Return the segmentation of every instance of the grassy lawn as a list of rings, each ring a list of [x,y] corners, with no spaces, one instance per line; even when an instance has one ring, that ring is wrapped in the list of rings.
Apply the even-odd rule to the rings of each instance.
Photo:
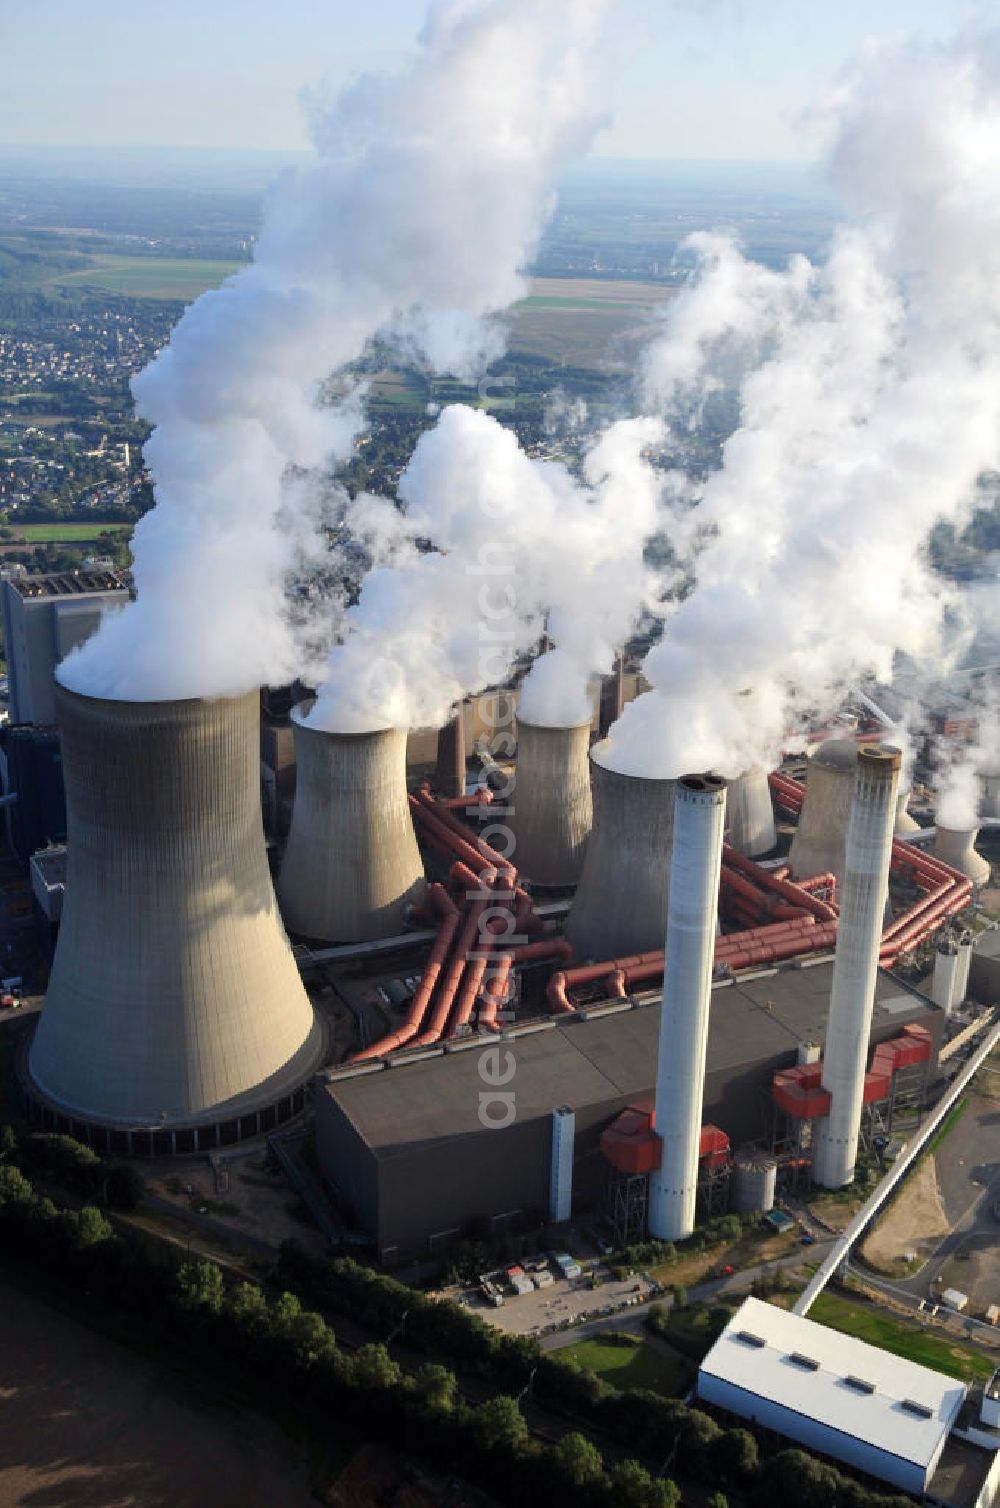
[[[31,544],[62,542],[95,541],[104,533],[120,536],[129,536],[133,526],[126,524],[111,524],[97,521],[93,523],[28,524],[15,528],[18,540]]]
[[[809,1311],[809,1318],[841,1332],[855,1336],[894,1354],[902,1356],[929,1368],[966,1381],[986,1381],[993,1374],[994,1363],[986,1357],[940,1335],[927,1332],[837,1294],[822,1292]]]
[[[52,284],[98,288],[123,295],[176,300],[192,300],[207,289],[216,287],[245,264],[233,261],[187,258],[134,257],[123,255],[101,254],[93,257],[93,266],[68,273],[54,273],[49,280]]]
[[[677,1396],[685,1389],[690,1379],[690,1370],[682,1358],[650,1344],[637,1336],[607,1335],[581,1341],[556,1353],[558,1357],[570,1360],[614,1387],[621,1389],[651,1389],[667,1396]]]

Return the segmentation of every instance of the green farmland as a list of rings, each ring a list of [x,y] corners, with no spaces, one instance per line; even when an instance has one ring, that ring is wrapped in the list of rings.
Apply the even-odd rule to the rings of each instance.
[[[101,534],[110,534],[119,537],[131,535],[132,526],[128,524],[110,524],[99,521],[91,523],[78,523],[28,524],[14,527],[17,542],[31,544],[97,542]]]
[[[891,1353],[902,1356],[936,1371],[971,1382],[988,1380],[994,1369],[994,1363],[984,1355],[954,1342],[950,1338],[895,1319],[867,1305],[824,1291],[816,1300],[809,1313],[809,1318],[841,1332],[854,1336]]]
[[[90,265],[71,272],[55,272],[48,281],[61,286],[95,288],[122,295],[170,300],[191,301],[207,289],[216,287],[245,264],[233,261],[98,254],[93,256]]]

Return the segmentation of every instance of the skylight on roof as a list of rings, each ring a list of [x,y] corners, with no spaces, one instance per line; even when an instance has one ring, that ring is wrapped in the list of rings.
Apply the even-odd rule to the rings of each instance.
[[[800,1352],[793,1352],[788,1355],[787,1359],[793,1364],[803,1369],[814,1372],[819,1370],[819,1362],[812,1358]]]
[[[752,1332],[745,1330],[741,1330],[736,1333],[735,1338],[747,1345],[758,1349],[766,1347],[766,1341],[761,1337]]]
[[[908,1412],[919,1418],[930,1419],[934,1417],[934,1411],[927,1406],[915,1400],[907,1398],[901,1401],[901,1407]]]
[[[874,1384],[862,1378],[852,1375],[848,1375],[843,1378],[844,1384],[856,1392],[868,1395],[873,1394],[876,1390]]]

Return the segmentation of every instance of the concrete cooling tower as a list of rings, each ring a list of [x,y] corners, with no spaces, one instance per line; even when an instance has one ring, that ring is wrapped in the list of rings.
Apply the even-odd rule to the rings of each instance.
[[[937,825],[933,847],[933,856],[957,869],[976,885],[981,886],[990,882],[991,868],[989,862],[975,850],[974,844],[979,831],[978,826],[967,829],[952,829]]]
[[[979,814],[983,819],[1000,819],[1000,772],[989,771],[980,774],[979,779],[981,797],[980,801]]]
[[[769,852],[777,844],[773,807],[767,773],[761,766],[755,766],[738,777],[728,786],[727,827],[728,841],[733,848],[747,857],[756,858]]]
[[[519,717],[517,727],[518,744],[515,785],[510,804],[512,809],[508,821],[517,844],[511,856],[520,873],[535,885],[546,887],[569,887],[579,882],[593,815],[588,753],[591,728],[590,722],[573,727],[548,727],[530,723]]]
[[[61,927],[46,1000],[29,1056],[29,1077],[43,1104],[69,1119],[71,1131],[113,1151],[192,1151],[256,1134],[293,1114],[303,1104],[303,1083],[322,1061],[324,1042],[280,922],[266,859],[260,813],[257,693],[230,700],[132,703],[87,697],[59,688],[57,694],[68,812],[68,867]]]
[[[292,711],[298,774],[292,821],[277,891],[288,931],[307,938],[329,942],[365,941],[402,932],[408,905],[421,901],[425,885],[422,865],[406,797],[406,732],[392,729],[360,734],[333,733],[309,727],[303,720],[312,705],[308,702]]]
[[[796,832],[789,855],[793,876],[800,878],[831,872],[837,877],[838,889],[844,881],[846,840],[858,753],[857,745],[852,740],[836,739],[824,742],[809,762],[804,800]]]
[[[599,742],[591,751],[594,821],[579,884],[565,930],[578,960],[603,960],[661,948],[668,900],[675,781],[620,774],[600,762],[608,744]]]

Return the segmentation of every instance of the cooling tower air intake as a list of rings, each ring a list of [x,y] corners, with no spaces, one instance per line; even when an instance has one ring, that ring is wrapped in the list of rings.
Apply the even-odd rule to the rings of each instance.
[[[422,900],[425,886],[423,868],[408,806],[406,783],[406,733],[396,728],[359,734],[342,734],[312,728],[303,721],[312,704],[308,702],[292,712],[298,774],[292,822],[277,890],[288,931],[306,938],[328,942],[366,941],[402,932],[408,906]]]
[[[259,703],[257,693],[227,700],[132,703],[91,698],[56,687],[68,812],[68,865],[62,922],[46,1000],[29,1056],[29,1077],[48,1108],[72,1119],[71,1130],[113,1150],[195,1150],[266,1130],[302,1106],[304,1082],[322,1060],[323,1040],[279,920],[263,842],[259,788]]]
[[[609,748],[606,742],[594,745],[590,757],[593,792],[594,822],[576,895],[565,928],[576,958],[604,960],[661,948],[669,887],[669,857],[673,830],[674,780],[624,775],[600,762]]]
[[[510,857],[523,877],[540,887],[571,887],[579,881],[593,818],[588,752],[591,727],[590,721],[574,727],[546,727],[518,718],[517,731],[518,746],[515,785],[510,801],[509,825],[516,841]]]

